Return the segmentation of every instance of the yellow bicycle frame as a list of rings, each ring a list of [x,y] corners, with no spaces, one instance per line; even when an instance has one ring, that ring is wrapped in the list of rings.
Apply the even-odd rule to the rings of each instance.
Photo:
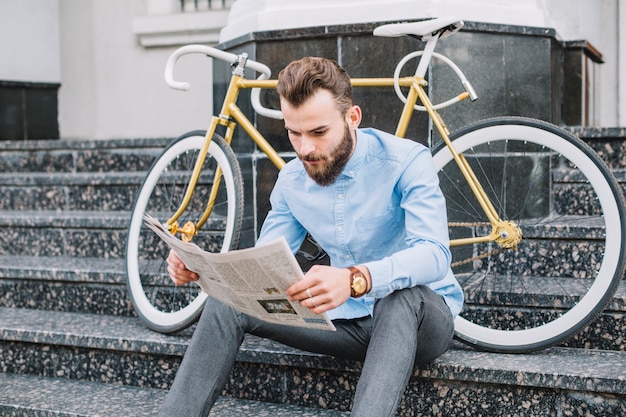
[[[216,170],[210,197],[202,216],[196,224],[189,222],[181,228],[176,221],[187,208],[196,185],[213,136],[218,125],[226,126],[224,138],[227,143],[231,143],[235,127],[238,122],[259,148],[279,170],[286,164],[283,159],[249,120],[236,104],[240,90],[253,88],[272,89],[276,88],[277,80],[249,80],[238,74],[233,74],[230,81],[219,116],[213,116],[203,147],[198,156],[191,179],[180,207],[166,223],[173,234],[177,232],[182,233],[184,240],[190,240],[198,229],[206,222],[212,210],[221,180],[221,168]],[[491,234],[484,236],[451,240],[451,246],[456,246],[493,241],[507,248],[516,247],[522,235],[519,227],[513,223],[501,219],[464,156],[456,152],[449,136],[449,132],[439,113],[435,110],[424,88],[428,84],[423,78],[415,76],[397,79],[400,87],[408,87],[409,91],[395,133],[399,137],[404,138],[418,99],[429,115],[485,214],[492,227]],[[356,78],[351,80],[353,87],[393,87],[394,78]],[[460,101],[467,98],[468,94],[464,92],[459,97]]]

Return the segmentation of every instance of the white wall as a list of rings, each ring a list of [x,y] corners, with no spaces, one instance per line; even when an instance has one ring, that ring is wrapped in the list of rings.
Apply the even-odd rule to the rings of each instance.
[[[164,81],[163,72],[167,59],[176,47],[165,47],[145,48],[139,44],[137,36],[133,32],[133,18],[146,14],[144,0],[60,0],[60,13],[62,44],[62,84],[59,97],[61,137],[67,139],[94,139],[178,136],[188,130],[205,128],[207,115],[211,112],[212,73],[210,59],[200,56],[186,57],[180,60],[176,75],[193,83],[191,91],[185,93],[169,89]]]
[[[626,67],[620,61],[626,54],[626,41],[619,42],[621,29],[626,22],[626,2],[622,0],[543,0],[543,6],[548,17],[547,24],[556,29],[559,36],[565,40],[585,40],[602,53],[604,63],[596,66],[596,71],[593,75],[595,87],[596,101],[592,116],[596,126],[605,127],[626,125],[626,100],[619,98],[620,87],[619,74],[626,74]],[[626,82],[620,84],[626,87]],[[622,33],[622,39],[626,39]]]
[[[626,6],[622,0],[617,14],[618,14],[618,49],[617,65],[616,72],[618,77],[621,75],[626,74],[626,28]],[[619,103],[618,110],[618,115],[617,126],[626,126],[626,82],[616,82],[617,84],[618,96],[617,103]]]
[[[57,83],[61,81],[60,66],[60,46],[58,13],[59,5],[59,0],[0,0],[0,80]]]

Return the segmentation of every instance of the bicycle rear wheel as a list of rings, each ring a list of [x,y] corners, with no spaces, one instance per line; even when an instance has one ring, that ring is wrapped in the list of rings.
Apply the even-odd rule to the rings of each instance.
[[[598,315],[613,295],[624,273],[624,232],[626,228],[623,196],[618,184],[604,163],[592,149],[579,139],[557,127],[541,121],[522,118],[498,118],[478,122],[452,135],[453,145],[457,152],[464,155],[497,211],[501,219],[515,222],[521,229],[523,239],[516,249],[503,249],[493,242],[452,247],[454,272],[464,291],[466,305],[455,323],[457,339],[481,349],[502,352],[523,352],[541,349],[565,340],[580,330]],[[434,161],[439,170],[441,187],[446,197],[451,239],[488,235],[492,229],[447,148],[442,143],[434,153]]]
[[[186,328],[196,320],[202,310],[206,296],[195,283],[176,287],[168,276],[166,260],[170,248],[151,230],[144,223],[143,214],[148,214],[165,223],[179,207],[188,184],[198,155],[205,141],[205,131],[194,131],[184,135],[168,146],[153,164],[139,191],[133,209],[127,237],[127,280],[129,295],[135,310],[150,329],[165,333],[172,333]],[[214,135],[199,179],[188,207],[178,220],[182,227],[187,221],[198,222],[206,206],[213,181],[215,171],[218,166],[222,169],[222,178],[213,210],[205,225],[197,231],[193,241],[205,250],[213,252],[225,252],[237,248],[242,223],[243,209],[243,182],[239,164],[231,148],[221,137]]]

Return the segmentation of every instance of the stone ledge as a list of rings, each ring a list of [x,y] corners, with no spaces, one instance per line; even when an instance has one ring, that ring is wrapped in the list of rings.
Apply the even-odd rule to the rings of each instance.
[[[623,396],[626,391],[626,378],[619,364],[626,363],[626,351],[606,351],[564,348],[553,348],[530,354],[500,354],[481,352],[456,344],[448,352],[431,364],[416,371],[414,377],[428,379],[517,386],[586,392]],[[0,315],[3,319],[0,329],[0,339],[8,342],[32,343],[140,353],[148,354],[182,356],[186,348],[191,329],[182,335],[168,336],[150,331],[136,318],[104,316],[84,314],[0,308]],[[239,362],[269,366],[291,367],[354,373],[360,370],[360,363],[300,351],[263,339],[247,337],[238,356]]]
[[[594,139],[598,140],[607,139],[626,139],[626,127],[571,127],[566,129],[582,139]]]
[[[108,384],[37,377],[22,375],[0,373],[0,414],[7,417],[27,415],[53,417],[96,416],[119,417],[151,416],[155,415],[166,394],[166,390],[121,386]],[[340,417],[348,414],[332,410],[315,409],[279,404],[266,403],[225,397],[220,397],[210,413],[210,417],[290,417],[295,415],[305,417]]]
[[[128,211],[108,211],[104,215],[102,211],[94,210],[73,210],[59,211],[53,210],[31,211],[25,211],[15,210],[11,211],[3,210],[0,219],[0,226],[40,228],[40,227],[73,229],[74,228],[89,228],[113,230],[120,229],[127,229],[131,213]]]
[[[90,283],[105,284],[126,284],[125,259],[84,258],[49,256],[34,256],[0,255],[0,276],[4,279],[18,279],[28,281],[48,281],[58,283],[77,283],[86,284]]]
[[[39,152],[40,151],[65,149],[70,150],[116,149],[127,148],[164,147],[175,138],[167,137],[161,138],[133,138],[107,139],[55,140],[50,140],[42,139],[26,141],[0,141],[0,151],[18,151],[22,150]]]

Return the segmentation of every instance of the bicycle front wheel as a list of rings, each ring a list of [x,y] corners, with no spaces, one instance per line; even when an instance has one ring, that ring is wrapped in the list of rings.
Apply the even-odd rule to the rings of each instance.
[[[598,315],[613,295],[624,273],[624,249],[625,213],[622,193],[618,184],[599,156],[584,142],[558,127],[536,120],[521,118],[497,118],[476,123],[452,135],[454,149],[465,157],[501,219],[515,223],[523,235],[516,248],[504,249],[494,242],[451,245],[453,270],[464,291],[466,304],[455,324],[457,339],[484,350],[503,352],[523,352],[541,349],[565,340],[579,331]],[[491,228],[447,147],[443,143],[433,154],[446,200],[451,240],[489,235]]]
[[[206,296],[195,283],[175,287],[168,274],[166,260],[170,249],[157,235],[144,224],[143,214],[148,214],[164,223],[174,214],[180,205],[188,185],[199,153],[205,141],[205,131],[194,131],[184,135],[168,146],[153,164],[139,191],[133,209],[127,237],[127,286],[134,309],[150,329],[165,333],[172,333],[186,328],[196,320],[202,310]],[[216,135],[212,138],[197,185],[187,208],[177,222],[182,226],[188,221],[197,223],[205,209],[213,183],[216,169],[221,168],[222,176],[214,207],[206,223],[197,231],[193,241],[205,250],[213,252],[225,252],[237,248],[243,217],[243,182],[240,168],[235,155],[229,145],[220,137]]]

